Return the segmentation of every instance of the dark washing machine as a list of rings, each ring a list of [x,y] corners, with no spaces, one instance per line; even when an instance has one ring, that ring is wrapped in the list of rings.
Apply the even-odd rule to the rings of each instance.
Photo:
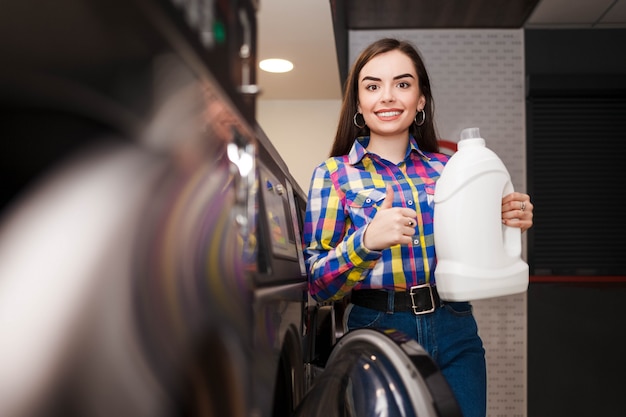
[[[386,416],[409,417],[462,417],[462,413],[446,381],[433,361],[418,343],[410,339],[400,332],[390,329],[359,329],[350,332],[340,338],[333,348],[322,373],[318,375],[313,386],[296,411],[294,417],[379,417]]]
[[[245,61],[237,54],[245,27],[253,24],[251,2],[220,3],[159,0],[61,0],[52,4],[28,0],[0,5],[0,53],[3,57],[0,81],[0,111],[3,149],[0,153],[0,338],[0,415],[9,417],[104,416],[258,416],[250,369],[254,362],[252,273],[254,269],[256,190],[256,135],[250,116],[254,108],[238,88],[247,86]],[[210,20],[197,21],[200,6],[222,23],[228,40],[202,39],[199,32]]]
[[[256,267],[253,273],[253,333],[254,355],[251,376],[254,382],[253,393],[258,414],[262,416],[290,416],[308,389],[310,379],[306,364],[310,358],[306,318],[308,302],[307,279],[303,256],[301,233],[306,202],[306,195],[291,175],[286,164],[262,130],[257,128],[257,168],[258,183],[256,229]]]

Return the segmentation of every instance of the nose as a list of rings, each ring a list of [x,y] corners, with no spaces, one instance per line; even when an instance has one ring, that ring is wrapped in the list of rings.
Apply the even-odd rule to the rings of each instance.
[[[380,97],[382,102],[393,102],[395,99],[394,92],[392,87],[383,87],[381,90],[381,95]]]

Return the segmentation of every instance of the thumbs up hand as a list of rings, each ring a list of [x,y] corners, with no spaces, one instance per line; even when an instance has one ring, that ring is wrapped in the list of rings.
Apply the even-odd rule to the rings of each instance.
[[[393,188],[387,184],[386,196],[374,217],[368,226],[363,238],[363,243],[369,250],[382,250],[397,244],[411,244],[415,230],[417,214],[415,210],[403,207],[393,207],[394,193]]]

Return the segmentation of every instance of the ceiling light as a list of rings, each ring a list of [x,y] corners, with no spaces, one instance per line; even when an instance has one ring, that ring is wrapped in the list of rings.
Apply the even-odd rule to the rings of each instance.
[[[292,70],[294,66],[290,61],[282,59],[267,59],[260,61],[259,66],[263,70],[268,72],[277,73],[281,73],[288,72]]]

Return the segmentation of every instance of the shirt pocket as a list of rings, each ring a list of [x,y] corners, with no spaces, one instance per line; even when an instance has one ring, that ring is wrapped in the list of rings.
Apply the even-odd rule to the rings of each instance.
[[[361,227],[370,222],[376,213],[378,208],[386,196],[386,189],[368,188],[369,189],[351,190],[346,193],[346,205],[348,209],[350,217],[353,223],[357,228]]]
[[[430,208],[433,208],[434,206],[435,186],[436,188],[435,184],[426,184],[424,187],[426,195],[427,202]]]

